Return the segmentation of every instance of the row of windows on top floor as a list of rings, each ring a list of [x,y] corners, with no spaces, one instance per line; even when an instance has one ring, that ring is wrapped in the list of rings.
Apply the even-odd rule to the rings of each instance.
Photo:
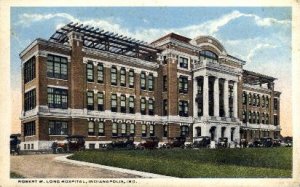
[[[68,78],[67,58],[53,55],[48,55],[47,60],[47,77],[67,80]],[[132,69],[127,73],[125,67],[121,68],[118,77],[118,71],[116,67],[112,65],[110,74],[111,78],[111,85],[118,85],[118,81],[121,86],[127,87],[127,81],[126,77],[128,77],[128,88],[134,88],[135,82],[134,70]],[[24,82],[26,83],[34,79],[36,75],[35,68],[35,57],[34,56],[24,64]],[[151,72],[147,77],[145,72],[142,71],[140,75],[140,86],[142,90],[146,90],[153,91],[154,89],[154,84],[155,78]],[[178,79],[178,83],[179,93],[188,93],[188,76],[180,76]],[[89,62],[86,66],[86,78],[88,82],[94,82],[95,79],[93,63]],[[96,78],[98,83],[103,83],[105,75],[103,64],[99,63],[97,67],[97,76]],[[168,86],[167,81],[167,76],[163,76],[163,91],[167,91]]]
[[[110,99],[111,107],[111,112],[131,113],[133,114],[137,112],[136,109],[136,105],[134,96],[129,96],[128,98],[124,95],[120,95],[119,100],[117,94],[112,94]],[[68,109],[68,90],[64,89],[54,88],[47,88],[48,102],[48,108],[53,108]],[[96,103],[95,100],[95,96],[93,91],[89,91],[86,93],[87,107],[88,110],[95,110],[95,105],[99,111],[104,111],[105,98],[103,92],[98,92],[96,98]],[[142,115],[155,115],[154,107],[156,102],[150,97],[147,101],[143,96],[140,100],[140,111]],[[35,89],[25,93],[24,97],[24,111],[26,111],[34,109],[36,105],[36,98]],[[181,116],[187,117],[189,112],[188,108],[188,101],[179,100],[178,105],[178,115]],[[163,115],[168,115],[168,104],[167,100],[163,100]]]
[[[258,124],[262,123],[263,124],[269,124],[270,122],[270,117],[268,113],[261,113],[253,111],[243,111],[242,118],[243,123],[250,122],[248,123]],[[273,115],[274,119],[274,125],[277,126],[278,124],[278,117],[277,115]]]
[[[247,94],[246,92],[243,92],[243,99],[242,101],[245,106],[247,103],[247,98],[248,100],[248,104],[254,106],[261,107],[259,106],[268,108],[269,106],[270,100],[268,96],[265,97],[264,94],[261,98],[259,94],[254,94],[252,95],[251,93]],[[274,105],[274,110],[278,110],[278,99],[276,98],[275,97],[273,101]]]
[[[111,128],[111,136],[133,136],[137,135],[136,132],[136,125],[132,123],[119,123],[113,122]],[[48,134],[51,135],[68,135],[69,129],[68,122],[66,121],[52,120],[48,122]],[[97,122],[89,121],[88,124],[88,133],[87,131],[88,136],[105,136],[105,132],[106,128],[105,127],[105,123],[101,121]],[[150,124],[148,128],[146,124],[141,124],[141,137],[153,136],[157,136],[156,135],[155,125]],[[32,136],[36,135],[36,126],[35,121],[31,121],[31,122],[24,123],[24,136]],[[189,127],[185,125],[184,125],[180,127],[180,135],[183,136],[189,136]],[[163,137],[168,137],[168,125],[163,125],[162,132]]]

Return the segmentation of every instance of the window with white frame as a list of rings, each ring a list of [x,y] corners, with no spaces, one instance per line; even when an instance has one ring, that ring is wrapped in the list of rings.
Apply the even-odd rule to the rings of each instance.
[[[112,94],[111,97],[111,111],[113,112],[117,112],[117,95],[116,94]]]
[[[117,136],[118,134],[118,125],[115,121],[112,125],[112,136]]]
[[[67,135],[68,133],[68,122],[64,121],[50,121],[48,122],[49,128],[49,135]]]
[[[92,91],[88,91],[87,94],[87,109],[90,110],[94,110],[94,92]]]
[[[155,129],[154,125],[151,124],[149,127],[149,130],[150,136],[155,136]]]
[[[94,80],[94,68],[93,63],[89,61],[86,65],[86,69],[87,81],[89,82],[93,82]]]
[[[188,77],[186,76],[179,76],[178,86],[179,90],[179,93],[188,93]]]
[[[187,125],[183,125],[179,128],[181,128],[181,136],[185,137],[189,136],[189,127]]]
[[[127,134],[126,132],[127,132],[126,124],[124,123],[122,123],[121,126],[121,133],[123,136]]]
[[[207,50],[203,50],[205,51],[201,51],[200,54],[200,62],[203,62],[205,59],[209,64],[210,62],[214,63],[218,62],[218,57],[214,52]]]
[[[144,115],[146,114],[146,100],[143,96],[143,99],[142,97],[140,101],[141,103],[141,114]]]
[[[99,63],[97,69],[97,77],[98,75],[97,79],[98,83],[103,83],[104,81],[104,69],[103,64]]]
[[[142,137],[146,137],[147,136],[147,132],[146,125],[144,124],[142,124]]]
[[[181,68],[188,69],[188,58],[183,57],[179,57],[179,67]]]
[[[130,124],[130,135],[133,136],[135,135],[135,124]]]
[[[54,78],[62,79],[67,80],[68,78],[68,77],[67,58],[58,56],[52,55],[49,54],[47,57],[47,77]]]
[[[88,135],[90,136],[94,136],[95,134],[95,126],[94,122],[90,121],[88,124]]]
[[[104,109],[104,96],[103,92],[98,92],[97,97],[98,105],[98,109],[99,111],[103,111]]]
[[[48,87],[47,91],[48,97],[48,107],[51,108],[56,108],[67,109],[68,107],[68,90],[64,89]]]
[[[28,111],[34,109],[36,106],[36,89],[33,89],[29,91],[24,94],[24,111]]]
[[[148,111],[149,115],[154,115],[154,100],[153,99],[149,99],[148,102]]]
[[[130,88],[134,88],[134,79],[135,81],[134,76],[134,70],[131,69],[129,72],[129,86]]]
[[[180,116],[188,117],[188,103],[189,102],[180,100],[178,104],[178,107],[179,111],[178,109],[179,115]]]
[[[114,66],[112,66],[111,69],[111,85],[117,85],[117,68]]]
[[[129,99],[129,113],[133,113],[131,114],[135,113],[135,107],[134,96],[130,96]]]
[[[144,90],[146,89],[146,73],[145,72],[141,72],[140,77],[140,81],[141,89]]]
[[[125,68],[121,68],[120,71],[120,86],[126,86],[126,69]]]
[[[104,122],[99,122],[98,127],[98,135],[100,136],[104,136],[105,135]]]
[[[125,95],[121,95],[120,98],[120,103],[121,111],[122,113],[126,113],[126,96]]]
[[[148,89],[149,91],[153,91],[154,89],[154,77],[152,73],[150,73],[148,77]]]

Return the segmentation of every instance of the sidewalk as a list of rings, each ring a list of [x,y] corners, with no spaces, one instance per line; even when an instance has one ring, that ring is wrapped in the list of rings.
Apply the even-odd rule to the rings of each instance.
[[[66,158],[71,155],[65,155],[63,156],[55,157],[55,160],[59,162],[61,162],[78,165],[85,166],[93,167],[110,170],[118,172],[120,172],[135,175],[142,176],[140,177],[147,178],[175,178],[177,177],[173,177],[162,175],[145,172],[133,170],[121,168],[109,166],[106,166],[98,164],[91,163],[80,161],[73,160]]]

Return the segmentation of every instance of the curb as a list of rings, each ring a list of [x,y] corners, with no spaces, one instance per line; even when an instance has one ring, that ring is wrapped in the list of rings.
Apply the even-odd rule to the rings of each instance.
[[[71,154],[68,155],[60,156],[53,158],[56,160],[54,161],[68,163],[77,165],[93,167],[97,168],[110,170],[119,172],[131,174],[143,177],[144,178],[177,178],[175,177],[174,177],[162,175],[146,172],[139,171],[127,169],[115,167],[102,165],[98,164],[90,163],[81,161],[71,160],[66,157],[73,155]]]

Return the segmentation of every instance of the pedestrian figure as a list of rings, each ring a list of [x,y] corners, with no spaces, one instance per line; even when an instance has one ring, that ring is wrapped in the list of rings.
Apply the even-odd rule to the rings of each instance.
[[[52,147],[53,154],[56,154],[57,152],[57,150],[58,144],[56,139],[52,144],[51,149]]]

